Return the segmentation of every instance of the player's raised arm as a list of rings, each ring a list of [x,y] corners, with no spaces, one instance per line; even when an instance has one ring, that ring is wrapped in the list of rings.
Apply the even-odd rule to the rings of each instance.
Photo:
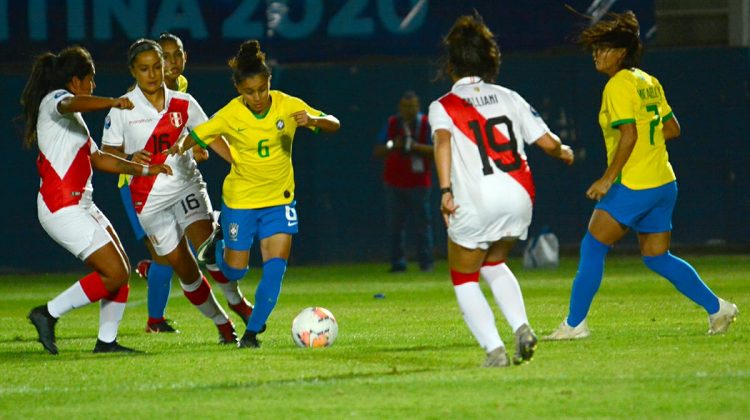
[[[111,98],[96,96],[72,96],[64,99],[58,103],[58,110],[61,114],[79,112],[90,112],[109,109],[109,108],[128,109],[133,109],[134,106],[131,101],[127,98],[122,97],[118,98]]]

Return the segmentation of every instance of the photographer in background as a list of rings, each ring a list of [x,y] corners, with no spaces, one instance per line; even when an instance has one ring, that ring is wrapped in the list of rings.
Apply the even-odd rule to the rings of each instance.
[[[422,271],[431,271],[434,265],[433,240],[430,205],[431,167],[433,148],[427,116],[420,112],[420,101],[415,92],[409,90],[404,93],[399,102],[398,113],[389,117],[386,124],[378,135],[378,141],[374,149],[374,155],[379,158],[384,158],[383,180],[385,185],[386,203],[390,241],[390,272],[394,273],[407,271],[407,264],[405,250],[406,222],[409,217],[416,225],[419,266]]]

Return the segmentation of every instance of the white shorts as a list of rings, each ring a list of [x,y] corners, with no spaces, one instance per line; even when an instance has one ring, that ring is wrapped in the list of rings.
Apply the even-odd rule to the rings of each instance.
[[[138,214],[138,218],[157,254],[161,256],[167,255],[175,249],[184,235],[187,227],[194,222],[201,220],[212,220],[212,207],[205,186],[200,184],[196,184],[180,194],[178,199],[171,206],[152,212]]]
[[[84,261],[93,253],[110,242],[114,243],[107,229],[111,224],[104,214],[92,203],[90,207],[86,208],[77,205],[63,208],[51,214],[45,211],[44,216],[40,217],[40,222],[45,231],[59,244],[78,258]]]
[[[495,190],[482,191],[478,188],[470,192],[476,196],[458,193],[453,200],[459,207],[449,220],[448,229],[448,235],[453,242],[468,249],[478,249],[487,250],[493,243],[503,239],[526,239],[532,216],[533,205],[527,192],[520,187],[514,187]]]

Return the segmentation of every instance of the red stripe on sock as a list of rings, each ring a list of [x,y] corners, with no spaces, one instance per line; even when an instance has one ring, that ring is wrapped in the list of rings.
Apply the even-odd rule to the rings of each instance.
[[[206,302],[208,298],[211,293],[211,288],[205,276],[202,276],[201,283],[199,287],[194,291],[190,292],[183,290],[184,294],[193,305],[200,305]]]
[[[129,293],[130,287],[129,289],[129,284],[125,284],[125,285],[120,287],[117,291],[110,293],[107,297],[107,299],[116,302],[122,303],[126,303],[128,299]]]
[[[164,322],[166,319],[164,317],[158,318],[153,318],[149,317],[147,323],[149,325],[158,324],[156,323]]]
[[[109,295],[110,293],[106,288],[98,272],[93,272],[78,280],[84,292],[90,301],[91,302],[95,302]]]
[[[450,272],[452,281],[454,286],[456,286],[471,282],[477,282],[478,284],[479,278],[479,272],[469,273],[462,273],[452,270]]]
[[[500,265],[506,262],[506,260],[502,260],[500,261],[493,262],[485,261],[482,265],[482,267],[490,267]]]
[[[214,271],[211,270],[207,270],[213,279],[219,283],[221,283],[225,284],[230,282],[230,281],[220,270]]]

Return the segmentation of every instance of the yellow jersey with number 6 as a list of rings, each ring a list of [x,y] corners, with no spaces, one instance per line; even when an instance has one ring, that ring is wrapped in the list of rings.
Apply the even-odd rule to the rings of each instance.
[[[190,133],[198,143],[209,144],[219,135],[223,135],[228,141],[233,162],[230,172],[224,181],[222,199],[227,206],[233,209],[255,209],[288,204],[294,200],[294,174],[292,164],[292,145],[297,126],[292,114],[303,110],[314,116],[323,116],[322,112],[311,107],[300,99],[276,90],[270,90],[271,105],[265,114],[257,115],[245,106],[241,96],[235,98],[220,110],[206,122],[195,127]]]
[[[656,78],[639,69],[633,68],[621,70],[610,78],[604,89],[599,117],[599,123],[602,129],[607,151],[608,164],[611,163],[619,144],[620,136],[619,125],[635,123],[637,131],[637,139],[634,149],[616,181],[629,188],[637,190],[659,187],[675,180],[675,175],[670,163],[662,130],[663,122],[673,117],[672,110],[667,101],[662,86]]]

